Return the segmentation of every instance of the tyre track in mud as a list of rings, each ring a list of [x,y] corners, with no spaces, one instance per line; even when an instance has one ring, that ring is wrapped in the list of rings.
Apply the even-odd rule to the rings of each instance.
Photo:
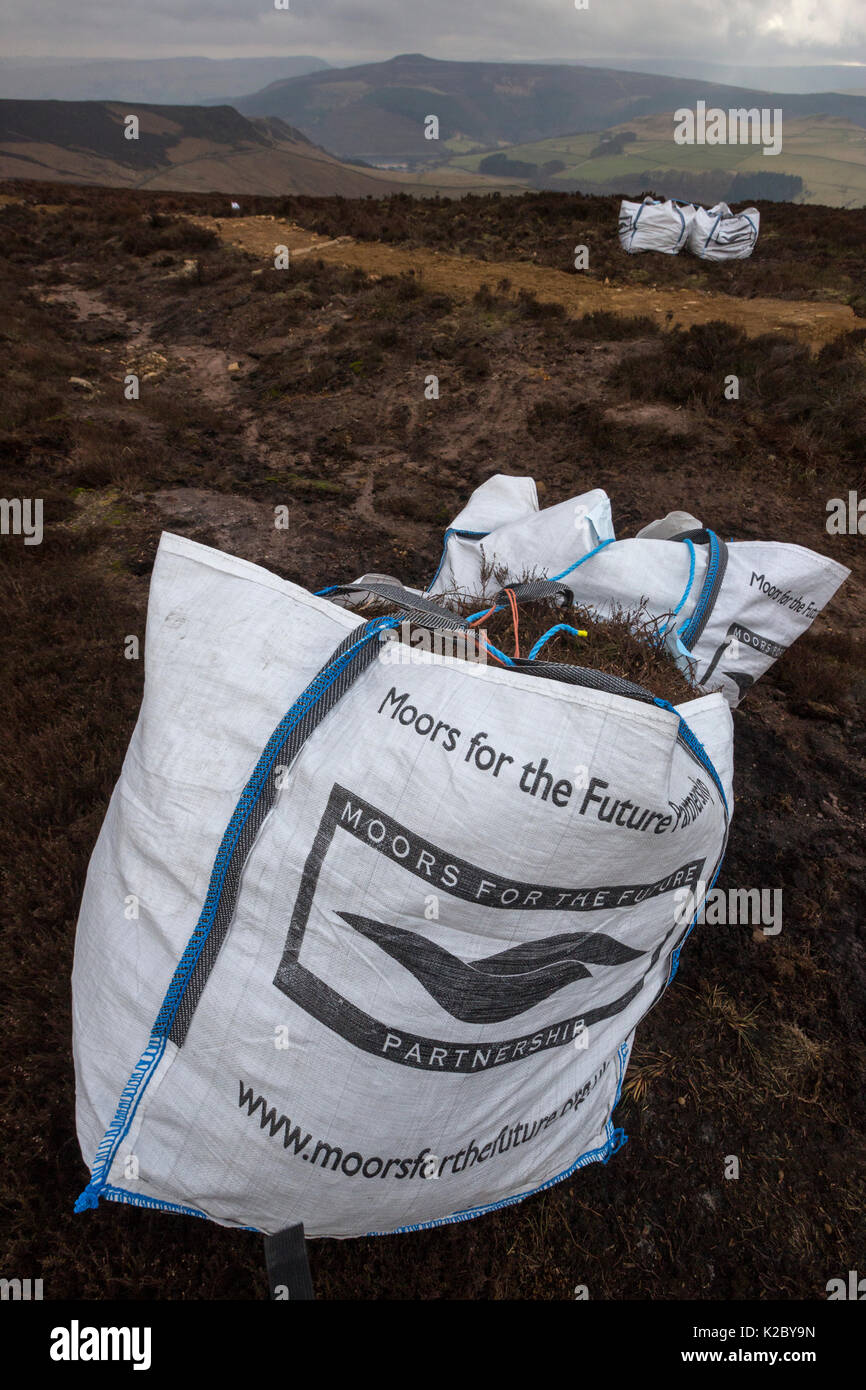
[[[773,332],[795,337],[815,350],[842,334],[864,326],[850,306],[834,301],[783,300],[765,297],[748,299],[712,292],[610,284],[523,261],[483,261],[422,248],[358,241],[350,237],[327,238],[269,215],[228,219],[195,217],[190,220],[215,231],[223,241],[272,262],[277,245],[287,246],[294,257],[313,255],[325,261],[360,269],[373,276],[414,274],[427,289],[469,300],[485,282],[493,288],[502,277],[509,279],[512,293],[529,290],[542,302],[560,302],[572,318],[599,311],[626,316],[646,315],[666,329],[723,320],[741,327],[749,337]]]

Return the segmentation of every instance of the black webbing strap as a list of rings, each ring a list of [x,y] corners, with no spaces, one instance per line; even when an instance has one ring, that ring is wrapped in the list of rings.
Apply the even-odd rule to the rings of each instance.
[[[566,584],[544,578],[515,583],[501,588],[493,601],[498,606],[506,601],[507,590],[511,591],[518,602],[534,601],[560,597],[566,607],[574,603],[574,593]]]
[[[599,690],[649,703],[654,703],[654,696],[643,687],[633,682],[586,668],[560,663],[513,658],[510,668],[532,675]],[[398,602],[416,626],[430,629],[446,627],[459,630],[467,620],[442,608],[433,601],[386,581],[370,580],[362,583],[339,586],[332,593],[366,592],[380,598]],[[561,598],[566,606],[574,603],[574,593],[563,582],[542,578],[519,582],[500,589],[492,601],[494,607],[505,604],[509,590],[519,603]]]
[[[682,532],[671,538],[675,542],[689,541],[693,544],[708,545],[707,571],[691,616],[678,633],[680,644],[691,652],[702,635],[713,610],[724,580],[728,559],[727,545],[713,532],[705,527]]]
[[[303,1223],[297,1223],[269,1236],[265,1236],[264,1245],[271,1300],[278,1301],[314,1300],[315,1296],[308,1262]]]
[[[682,542],[688,539],[697,544],[709,544],[711,532],[706,528],[693,528],[684,530],[666,538],[673,542]]]
[[[331,598],[340,594],[365,593],[399,606],[399,611],[415,619],[418,625],[438,629],[459,630],[466,627],[466,620],[457,613],[449,610],[423,595],[414,593],[400,585],[377,580],[371,580],[360,583],[348,584],[335,587],[325,596]]]
[[[396,604],[419,625],[434,628],[448,628],[458,630],[466,626],[466,619],[423,594],[415,593],[398,584],[385,580],[371,579],[361,582],[336,586],[326,595],[330,598],[345,594],[364,593]],[[494,607],[505,604],[508,589],[519,603],[559,598],[566,607],[574,602],[574,594],[567,585],[553,580],[540,578],[516,583],[500,589],[491,602]]]
[[[560,663],[538,660],[531,661],[524,658],[511,658],[511,669],[527,674],[568,683],[654,704],[655,697],[643,687],[626,679],[610,675],[587,668]]]

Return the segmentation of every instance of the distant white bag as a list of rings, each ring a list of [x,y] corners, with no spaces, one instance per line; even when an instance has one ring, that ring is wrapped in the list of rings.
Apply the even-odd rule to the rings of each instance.
[[[727,203],[720,203],[708,210],[698,207],[691,222],[688,235],[688,249],[701,258],[718,261],[747,258],[751,255],[759,236],[760,214],[754,207],[747,208],[738,214],[733,214]]]
[[[309,1235],[348,1236],[462,1220],[524,1196],[616,1151],[624,1136],[612,1123],[636,1026],[673,976],[682,943],[723,856],[731,802],[732,716],[720,694],[701,697],[673,710],[604,676],[597,688],[415,652],[409,665],[380,660],[383,618],[369,623],[259,567],[180,537],[163,535],[154,569],[147,622],[146,681],[141,712],[89,868],[76,939],[73,992],[78,1134],[92,1174],[77,1211],[107,1199],[187,1213],[271,1233],[302,1220]],[[511,518],[533,498],[523,489],[499,488],[499,513]]]
[[[446,597],[452,591],[489,598],[503,586],[495,576],[506,569],[514,580],[530,575],[554,578],[569,587],[577,602],[605,617],[618,610],[634,611],[642,606],[651,617],[667,618],[665,637],[677,661],[704,690],[720,689],[732,706],[812,622],[851,571],[837,562],[793,543],[723,541],[711,531],[691,528],[684,540],[670,538],[677,514],[644,528],[640,536],[615,542],[608,508],[595,500],[592,511],[600,540],[593,547],[581,526],[574,530],[571,516],[582,517],[591,493],[539,512],[529,505],[526,480],[499,476],[477,490],[461,517],[471,513],[475,499],[484,494],[485,532],[455,551],[453,540],[447,540],[443,561],[429,593]],[[496,514],[509,518],[497,527]]]
[[[620,207],[618,234],[621,245],[629,253],[644,251],[658,251],[667,254],[676,254],[687,242],[695,210],[692,204],[680,204],[672,200],[662,202],[647,197],[640,203],[623,200]]]

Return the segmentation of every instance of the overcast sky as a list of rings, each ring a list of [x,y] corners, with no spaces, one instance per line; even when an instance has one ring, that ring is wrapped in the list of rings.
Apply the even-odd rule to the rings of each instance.
[[[290,12],[275,12],[273,0],[0,0],[0,37],[3,56],[130,57],[201,55],[215,58],[309,53],[335,63],[378,60],[404,52],[422,52],[433,57],[468,59],[700,58],[706,61],[744,63],[866,62],[866,0],[588,0],[588,10],[575,10],[575,0],[360,0],[290,0]]]

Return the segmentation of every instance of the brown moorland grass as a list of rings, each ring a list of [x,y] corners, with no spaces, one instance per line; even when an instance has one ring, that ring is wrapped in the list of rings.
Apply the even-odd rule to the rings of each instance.
[[[628,255],[620,249],[616,235],[620,197],[539,192],[515,196],[473,195],[457,198],[416,199],[406,194],[364,199],[244,196],[243,214],[291,220],[327,238],[346,236],[394,245],[419,246],[491,261],[521,260],[623,285],[659,285],[747,297],[828,300],[850,303],[861,317],[866,313],[866,210],[758,201],[763,226],[757,251],[748,260],[726,264],[708,263],[689,255],[668,256]],[[121,224],[133,213],[155,217],[189,214],[233,220],[226,195],[64,187],[27,180],[0,182],[0,195],[24,199],[34,205],[56,205],[59,198],[80,217],[98,200],[103,214]],[[591,262],[586,272],[574,270],[574,247],[588,244]]]
[[[577,630],[577,634],[561,631],[548,638],[537,659],[566,666],[580,667],[634,683],[655,696],[675,704],[704,693],[695,688],[673,660],[660,637],[665,618],[655,619],[643,610],[619,611],[603,620],[578,604],[565,606],[552,600],[519,601],[517,633],[508,605],[492,605],[481,598],[453,597],[439,603],[463,619],[486,612],[490,615],[471,624],[467,632],[476,633],[476,640],[462,638],[459,629],[453,642],[440,635],[438,647],[418,616],[397,628],[398,639],[406,645],[422,647],[461,659],[480,660],[498,665],[506,664],[490,653],[491,648],[509,658],[518,655],[525,659],[536,642],[561,623]],[[373,599],[351,605],[365,618],[397,613],[399,606]],[[535,576],[525,575],[510,580],[517,583]]]
[[[574,275],[574,248],[581,244],[589,247],[589,277],[630,285],[654,284],[747,297],[837,299],[852,304],[858,314],[866,314],[866,252],[864,240],[866,209],[848,210],[758,201],[762,221],[758,248],[750,259],[725,265],[704,262],[690,255],[667,256],[627,255],[619,246],[616,235],[620,197],[543,192],[511,197],[470,195],[462,199],[416,200],[407,195],[358,200],[290,198],[279,203],[278,212],[325,236],[350,235],[361,239],[428,247],[494,261],[527,259]],[[274,207],[245,206],[245,211],[271,213]]]

